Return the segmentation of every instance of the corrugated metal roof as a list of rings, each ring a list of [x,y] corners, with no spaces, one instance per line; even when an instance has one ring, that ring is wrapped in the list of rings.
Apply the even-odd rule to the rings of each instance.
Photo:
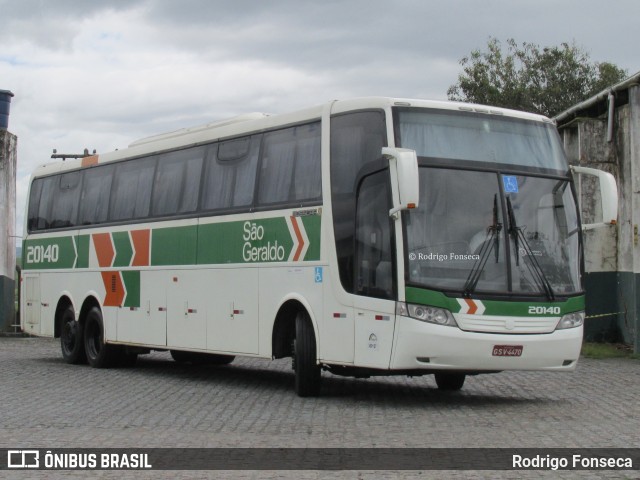
[[[577,104],[555,116],[553,119],[559,124],[571,119],[576,116],[579,112],[591,107],[602,101],[607,100],[609,94],[621,91],[626,90],[631,86],[640,84],[640,72],[637,73],[619,83],[609,87],[588,99],[582,102]]]

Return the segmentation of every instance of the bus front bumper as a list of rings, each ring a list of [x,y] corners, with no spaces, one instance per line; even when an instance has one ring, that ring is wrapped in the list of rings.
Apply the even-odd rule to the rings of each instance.
[[[469,372],[478,371],[528,370],[570,371],[575,369],[582,345],[583,327],[559,330],[546,334],[500,334],[469,332],[463,331],[456,327],[435,325],[407,317],[397,316],[396,335],[390,365],[390,369],[456,370]]]

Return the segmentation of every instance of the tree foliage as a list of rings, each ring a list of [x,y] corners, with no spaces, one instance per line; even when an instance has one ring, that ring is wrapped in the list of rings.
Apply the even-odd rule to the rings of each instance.
[[[462,101],[510,108],[538,113],[548,116],[553,116],[590,97],[612,85],[621,81],[627,76],[627,72],[613,64],[605,62],[591,62],[588,54],[574,44],[563,43],[559,46],[541,48],[533,43],[523,43],[519,46],[514,39],[507,40],[505,52],[500,41],[493,37],[488,40],[487,51],[473,50],[470,55],[459,60],[464,70],[458,77],[458,82],[450,87],[447,92],[450,100]]]

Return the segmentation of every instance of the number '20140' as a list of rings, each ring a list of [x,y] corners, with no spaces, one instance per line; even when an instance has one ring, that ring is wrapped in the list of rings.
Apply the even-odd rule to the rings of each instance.
[[[29,246],[27,248],[27,252],[26,263],[54,263],[58,261],[59,255],[59,247],[56,243],[52,245],[44,246],[43,245]]]
[[[549,307],[541,306],[529,306],[528,314],[535,314],[539,315],[550,314],[559,315],[561,310],[559,306],[547,306]]]

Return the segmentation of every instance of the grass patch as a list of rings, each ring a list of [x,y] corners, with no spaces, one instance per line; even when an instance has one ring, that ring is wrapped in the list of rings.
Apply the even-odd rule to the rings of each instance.
[[[631,346],[623,344],[593,343],[585,343],[584,342],[581,353],[583,357],[596,359],[621,358],[640,359],[640,354],[634,354]]]

